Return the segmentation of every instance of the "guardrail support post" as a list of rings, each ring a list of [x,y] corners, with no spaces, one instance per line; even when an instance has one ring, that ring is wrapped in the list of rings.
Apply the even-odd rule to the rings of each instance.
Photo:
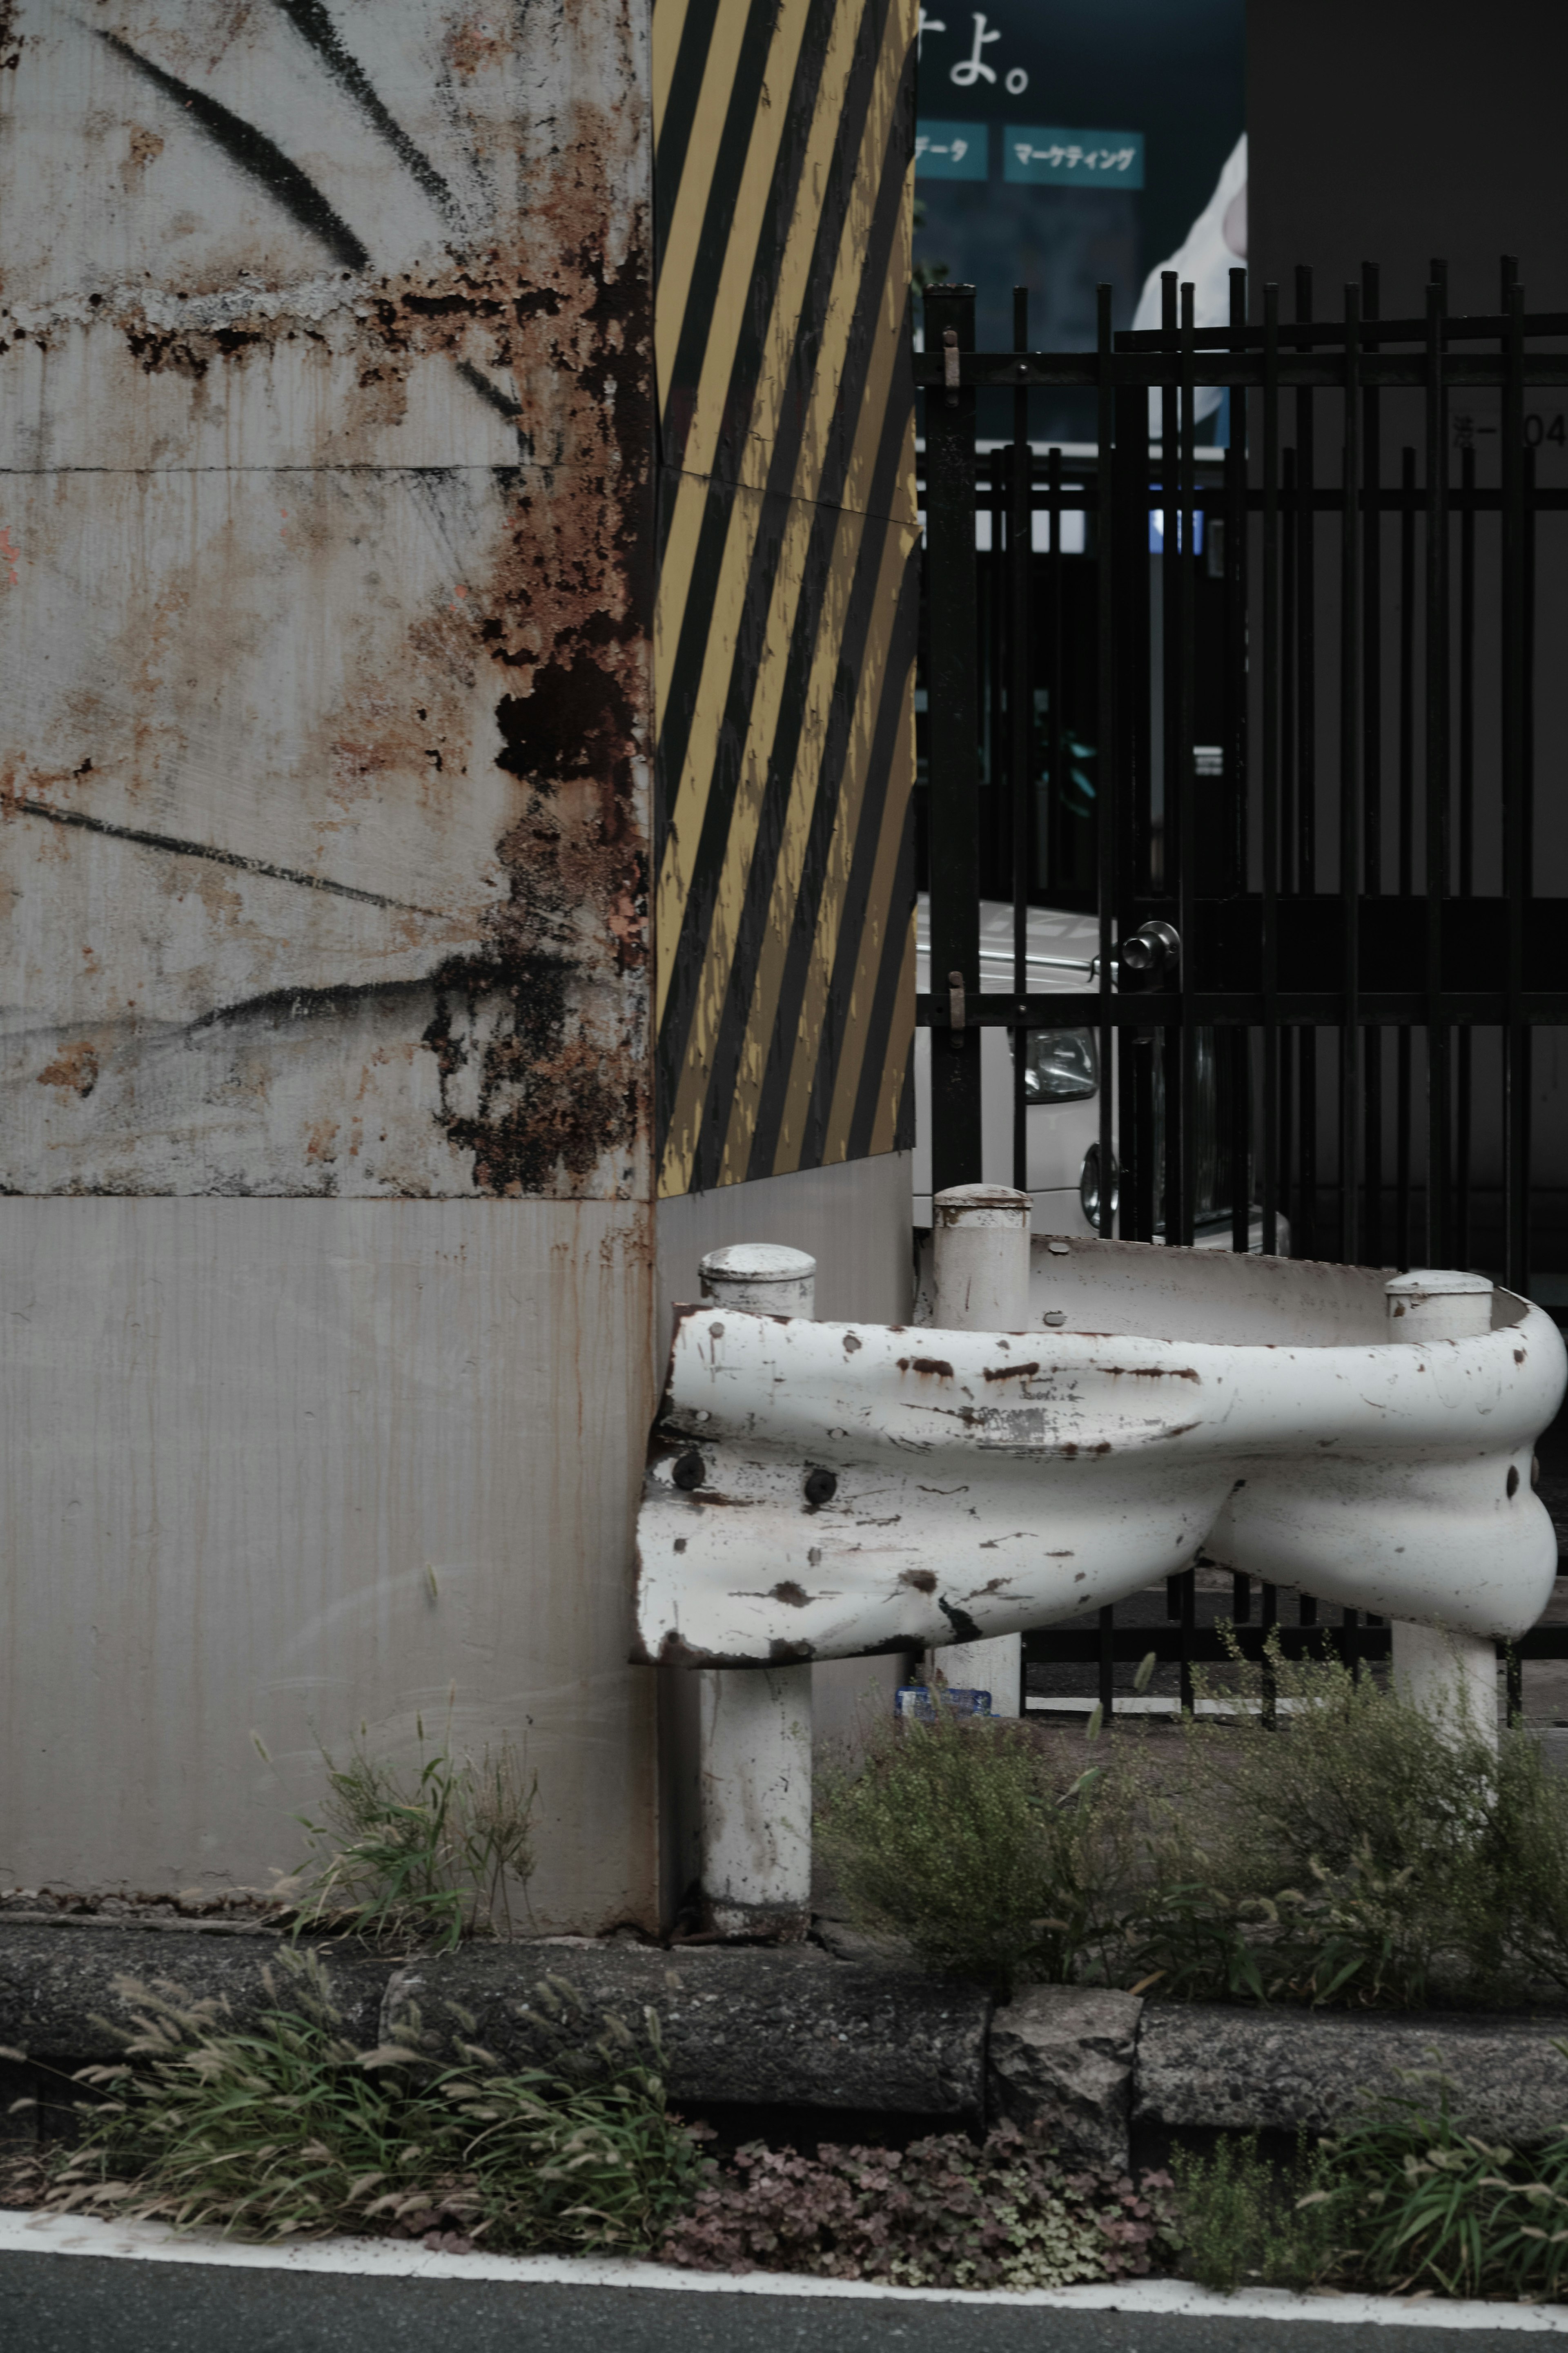
[[[1492,1745],[1497,1741],[1497,1657],[1490,1639],[1394,1620],[1392,1626],[1392,1664],[1394,1682],[1415,1704],[1440,1720],[1457,1724],[1467,1720]],[[1491,1329],[1493,1286],[1485,1276],[1463,1271],[1417,1269],[1394,1278],[1386,1285],[1391,1338],[1413,1343],[1462,1339],[1484,1335]]]
[[[812,1856],[812,1666],[807,1664],[699,1671],[699,1758],[700,1801],[700,1863],[706,1927],[720,1937],[798,1941],[809,1929]],[[814,1319],[816,1262],[808,1254],[777,1244],[735,1244],[713,1251],[700,1261],[701,1298],[723,1306]]]
[[[946,1188],[934,1196],[932,1324],[938,1329],[1017,1332],[1028,1327],[1031,1196],[1007,1187],[975,1184]],[[990,1689],[994,1715],[1016,1716],[1022,1706],[1022,1636],[1016,1633],[943,1647],[939,1657],[947,1682],[954,1686]]]

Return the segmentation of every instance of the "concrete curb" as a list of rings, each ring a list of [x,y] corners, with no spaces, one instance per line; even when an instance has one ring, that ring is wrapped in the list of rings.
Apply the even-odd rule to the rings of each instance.
[[[310,1942],[349,2033],[367,2049],[413,2027],[435,2055],[458,2056],[459,2041],[476,2040],[519,2067],[546,2059],[562,2040],[561,2000],[540,1986],[549,1977],[572,1987],[590,2014],[657,2015],[668,2063],[666,2080],[675,2101],[885,2112],[968,2125],[984,2117],[990,1999],[974,1986],[945,1984],[909,1968],[835,1960],[818,1947],[661,1947],[615,1943],[477,1945],[449,1955],[392,1960],[342,1942]],[[0,2042],[27,2053],[28,2062],[74,2065],[117,2055],[138,2006],[127,1984],[150,1987],[183,2006],[215,1997],[244,2025],[285,1999],[288,1947],[274,1935],[210,1938],[144,1928],[8,1926],[0,1919]]]
[[[817,1947],[674,1947],[580,1942],[469,1947],[454,1955],[391,1959],[342,1941],[310,1944],[349,2031],[364,2048],[416,2027],[439,2054],[473,2037],[518,2066],[547,2059],[572,2024],[545,1978],[571,1987],[585,2014],[657,2015],[667,2052],[669,2091],[677,2103],[815,2112],[829,2132],[835,2117],[877,2113],[953,2126],[1040,2118],[1070,2157],[1115,2168],[1129,2165],[1134,2138],[1208,2129],[1323,2132],[1364,2114],[1367,2097],[1409,2090],[1411,2074],[1446,2077],[1458,2127],[1523,2147],[1542,2142],[1568,2121],[1568,2012],[1530,2017],[1362,2016],[1141,2000],[1121,1991],[1036,1987],[998,2010],[978,1987],[939,1982],[908,1967],[836,1959]],[[279,2001],[285,1980],[275,1935],[176,1936],[146,1927],[7,1923],[0,1917],[0,2042],[27,2054],[0,2073],[15,2080],[38,2064],[68,2069],[117,2053],[136,2006],[126,1983],[154,1987],[180,2004],[216,1998],[242,2025]],[[0,2082],[0,2110],[25,2085]]]
[[[1437,2075],[1447,2080],[1452,2117],[1460,2130],[1521,2147],[1539,2145],[1568,2124],[1568,2060],[1557,2046],[1568,2034],[1568,2017],[1379,2016],[1149,2002],[1140,2023],[1134,2070],[1132,2124],[1176,2132],[1196,2126],[1234,2130],[1329,2131],[1365,2114],[1368,2100],[1419,2091],[1435,2105]]]

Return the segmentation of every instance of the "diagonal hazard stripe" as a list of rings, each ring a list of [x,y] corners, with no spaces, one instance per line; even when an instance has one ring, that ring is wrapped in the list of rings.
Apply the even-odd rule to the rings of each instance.
[[[912,828],[906,819],[902,831],[892,899],[894,912],[883,942],[882,957],[866,1033],[860,1083],[845,1155],[852,1159],[891,1151],[899,1141],[902,1108],[909,1098],[915,1009],[916,947]],[[900,908],[908,908],[907,917],[897,920]],[[894,1049],[899,1039],[905,1040],[901,1053]]]
[[[860,309],[866,252],[861,226],[872,219],[886,174],[888,147],[899,103],[905,60],[898,15],[889,10],[840,232],[837,256],[795,470],[790,511],[781,534],[763,642],[775,655],[762,665],[752,693],[733,806],[730,811],[698,985],[691,994],[689,1018],[671,1111],[662,1189],[679,1193],[690,1186],[713,1052],[722,1021],[788,664],[779,654],[792,645],[816,519],[809,503],[819,496],[829,460],[853,330]],[[684,938],[676,963],[689,951]],[[684,909],[689,932],[693,908]],[[660,1039],[667,1051],[679,1041]]]
[[[739,1049],[716,1057],[716,1082],[733,1091],[718,1182],[741,1181],[757,1164],[753,1148],[766,1077],[794,1040],[774,1033],[793,946],[811,939],[819,882],[836,822],[853,826],[876,717],[903,565],[896,529],[880,522],[896,501],[905,462],[905,434],[888,410],[900,351],[896,332],[907,304],[888,280],[887,265],[908,196],[908,173],[900,162],[889,158],[877,218],[870,224],[863,280],[866,372],[858,430],[843,474],[859,487],[866,509],[880,524],[863,545],[862,515],[850,506],[840,514],[829,565],[829,599],[818,622],[816,653],[765,913],[759,910],[749,1007]],[[889,309],[894,332],[876,332]],[[834,593],[840,582],[852,584],[847,600]],[[815,836],[817,856],[807,862]]]
[[[734,967],[732,996],[750,1002],[735,1039],[721,1041],[715,1056],[715,1113],[728,1093],[730,1108],[721,1147],[718,1145],[718,1118],[710,1122],[710,1158],[718,1155],[712,1181],[730,1184],[745,1178],[789,944],[791,917],[798,898],[812,815],[835,729],[835,702],[855,703],[855,683],[843,675],[846,637],[853,632],[854,591],[868,528],[866,517],[840,512],[832,532],[820,604],[815,615],[815,649],[801,702],[799,730],[789,765],[780,777],[783,809],[777,843],[767,841],[761,825],[750,877],[763,903],[752,914],[752,954],[746,957],[742,937]],[[744,963],[752,965],[750,989],[745,988]],[[763,871],[772,850],[772,883]],[[698,1182],[707,1173],[700,1162]]]
[[[890,692],[894,702],[902,694],[907,669],[900,594],[910,573],[910,534],[897,525],[884,530],[873,595],[874,616],[837,793],[820,792],[804,861],[805,871],[780,981],[769,1064],[760,1092],[747,1175],[781,1172],[801,1166],[813,1080],[821,1056],[832,1061],[837,1045],[830,1024],[831,982],[847,906],[855,849],[868,818],[874,833],[881,806],[887,763],[894,754],[884,714]]]
[[[689,291],[704,248],[721,229],[743,162],[757,107],[772,0],[727,1],[716,13],[693,111],[693,125],[721,126],[717,136],[691,137],[679,179],[670,182],[665,236],[655,290],[655,364],[659,396],[673,380],[675,354],[685,326]]]
[[[901,1135],[913,1008],[909,921],[915,504],[907,305],[913,0],[653,0],[658,259],[655,341],[660,411],[659,571],[654,647],[658,776],[655,857],[656,1006],[662,1195],[893,1148]]]
[[[718,579],[709,607],[700,544],[686,603],[698,619],[708,615],[700,682],[681,674],[688,630],[662,711],[660,748],[668,795],[668,830],[656,890],[657,1012],[665,1103],[672,1102],[703,966],[713,907],[739,809],[744,754],[754,734],[755,697],[765,690],[764,670],[789,645],[803,546],[769,515],[769,504],[742,491],[730,500]],[[826,192],[816,183],[810,207],[816,225],[805,284],[807,304],[796,321],[790,379],[781,391],[770,490],[808,500],[816,497],[827,426],[834,409],[855,289],[846,263],[844,229],[867,159],[867,130],[884,76],[884,48],[855,55],[837,126],[840,135],[824,153]],[[788,612],[772,608],[779,565],[791,559],[796,565],[782,590]],[[684,728],[686,747],[678,771],[674,756]],[[708,485],[709,514],[713,514],[717,492]],[[879,20],[885,0],[871,0]]]
[[[867,1141],[855,1142],[854,1130],[860,1098],[868,1082],[874,1107],[880,1089],[895,1090],[901,1080],[902,1056],[892,1063],[888,1050],[900,989],[906,1003],[906,1028],[913,1030],[914,910],[910,835],[910,786],[912,781],[912,663],[900,702],[900,732],[907,746],[901,760],[896,754],[876,843],[876,857],[862,919],[841,944],[840,964],[852,958],[852,969],[835,988],[844,1010],[845,1041],[835,1076],[819,1159],[826,1164],[865,1155]]]
[[[721,395],[728,415],[743,419],[743,447],[764,451],[782,477],[771,486],[787,491],[796,447],[777,452],[779,425],[796,354],[816,330],[822,296],[812,301],[814,280],[825,289],[829,263],[819,251],[824,227],[837,238],[841,218],[835,206],[835,158],[843,131],[858,125],[857,101],[865,102],[854,69],[860,22],[859,8],[822,0],[812,13],[802,77],[814,105],[807,135],[781,157],[767,231],[788,216],[764,328],[749,324],[733,345],[731,375],[723,385],[707,366],[694,399],[704,418]],[[708,643],[712,617],[737,613],[751,570],[758,518],[744,503],[716,502],[700,470],[678,476],[660,567],[655,647],[655,691],[661,767],[668,818],[693,855],[700,835],[729,674],[727,668],[715,678]],[[667,892],[683,903],[691,881],[689,860],[676,865]],[[658,1015],[661,1020],[674,941],[668,934]],[[761,242],[755,260],[761,285],[771,258]],[[804,404],[804,386],[797,382],[789,413],[798,419]],[[760,307],[753,290],[741,311],[750,322]],[[752,478],[759,489],[770,486],[767,465]]]
[[[700,81],[701,64],[719,0],[655,0],[650,35],[650,69],[656,181],[672,189],[679,185]],[[677,89],[679,93],[672,114],[671,94]]]

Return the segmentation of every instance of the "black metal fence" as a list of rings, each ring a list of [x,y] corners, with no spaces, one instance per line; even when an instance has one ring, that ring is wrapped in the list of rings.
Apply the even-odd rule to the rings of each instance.
[[[1563,440],[1568,314],[1531,315],[1507,259],[1494,315],[1450,317],[1444,267],[1434,263],[1421,317],[1382,318],[1374,267],[1318,319],[1310,272],[1298,271],[1289,320],[1268,285],[1252,319],[1238,270],[1226,327],[1194,325],[1192,290],[1167,275],[1160,330],[1113,333],[1104,287],[1093,353],[1031,353],[1021,290],[1012,353],[974,353],[973,288],[929,288],[922,355],[927,577],[921,857],[930,892],[931,984],[917,1010],[931,1035],[932,1187],[981,1178],[982,1026],[1014,1033],[1014,1182],[1026,1182],[1024,1030],[1080,1023],[1099,1037],[1100,1171],[1099,1230],[1184,1243],[1216,1189],[1228,1200],[1232,1245],[1365,1263],[1479,1264],[1524,1293],[1541,1246],[1562,1251],[1561,1219],[1543,1235],[1532,1187],[1532,1047],[1542,1029],[1568,1023],[1568,897],[1540,887],[1568,857],[1554,795],[1544,864],[1535,776],[1540,519],[1568,511],[1568,490],[1538,480],[1538,454]],[[1109,1702],[1117,1662],[1166,1646],[1182,1669],[1219,1648],[1173,1588],[1173,1618],[1156,1641],[1106,1615],[1098,1630],[1031,1638],[1033,1653],[1094,1665]],[[1032,995],[1025,959],[1028,906],[1044,902],[1099,909],[1096,986]],[[1099,433],[1093,450],[1036,449],[1028,436],[1031,386],[1092,387]],[[1010,994],[980,995],[981,899],[1012,899],[1016,958]],[[1378,1627],[1317,1628],[1310,1603],[1300,1638],[1369,1659],[1388,1638]],[[976,448],[976,393],[1012,389],[1014,438]],[[1237,1614],[1245,1647],[1259,1648],[1278,1606],[1266,1587],[1260,1624]],[[1199,408],[1222,400],[1226,446],[1201,439]],[[1561,1656],[1568,1638],[1542,1629],[1514,1656]]]
[[[1247,321],[1239,271],[1227,328],[1194,328],[1190,290],[1168,277],[1163,329],[1112,335],[1104,288],[1096,353],[1031,354],[1020,300],[1016,353],[973,352],[973,290],[934,286],[925,294],[926,765],[932,982],[918,1018],[943,1037],[931,1059],[933,1183],[980,1176],[980,1027],[1083,1023],[1100,1033],[1102,1166],[1121,1157],[1122,1235],[1190,1240],[1198,1196],[1197,1064],[1204,1038],[1228,1078],[1226,1149],[1253,1181],[1231,1186],[1236,1246],[1245,1248],[1252,1192],[1268,1250],[1288,1219],[1294,1253],[1370,1262],[1487,1262],[1516,1290],[1530,1286],[1531,1034],[1568,1019],[1562,899],[1536,890],[1533,697],[1538,519],[1568,509],[1568,490],[1537,482],[1535,441],[1556,426],[1526,403],[1568,383],[1568,315],[1531,316],[1507,261],[1497,315],[1450,319],[1437,269],[1421,319],[1380,319],[1375,270],[1344,291],[1342,317],[1317,321],[1305,271],[1289,323],[1266,287],[1261,321]],[[1100,909],[1101,959],[1095,990],[1030,997],[1023,955],[1026,905],[1085,890]],[[1026,427],[1031,385],[1092,385],[1100,426],[1094,455],[1034,452]],[[1093,598],[1092,813],[1069,807],[1076,757],[1064,656]],[[1017,913],[1016,992],[980,998],[977,913],[985,880]],[[1016,438],[976,457],[975,391],[1013,387]],[[1121,944],[1152,923],[1169,925],[1180,945],[1138,978],[1118,964]],[[1207,386],[1227,396],[1229,447],[1200,464],[1195,397]],[[1023,1176],[1023,1056],[1015,1055],[1016,1175]],[[1084,515],[1082,557],[1063,547],[1065,514]],[[990,552],[976,551],[976,511],[993,516]]]

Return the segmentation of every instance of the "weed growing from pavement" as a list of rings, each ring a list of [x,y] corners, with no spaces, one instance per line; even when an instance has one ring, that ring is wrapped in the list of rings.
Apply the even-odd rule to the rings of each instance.
[[[1226,1690],[1194,1683],[1233,1713],[1184,1718],[1173,1777],[1170,1751],[1126,1733],[1073,1767],[1030,1725],[952,1717],[876,1728],[862,1764],[826,1775],[819,1806],[819,1836],[839,1890],[862,1929],[906,1943],[933,1970],[976,1978],[1005,1995],[1018,1980],[1102,1982],[1183,1997],[1411,2009],[1431,2001],[1489,2007],[1568,1986],[1568,1780],[1549,1771],[1531,1734],[1510,1727],[1494,1748],[1462,1715],[1437,1722],[1371,1677],[1357,1680],[1334,1660],[1288,1662],[1274,1644],[1263,1669],[1235,1663]]]
[[[120,2064],[83,2069],[77,2079],[99,2096],[79,2109],[81,2139],[54,2160],[47,2207],[222,2229],[257,2239],[376,2228],[434,2237],[440,2243],[562,2252],[646,2251],[696,2190],[700,2143],[667,2107],[657,2027],[650,2014],[635,2031],[616,2016],[592,2011],[565,1979],[545,1979],[534,1997],[561,2021],[563,2051],[552,2065],[510,2070],[476,2042],[462,2042],[456,2064],[426,2057],[416,2020],[404,2039],[365,2052],[346,2036],[316,1957],[284,1951],[270,1986],[277,2006],[242,2030],[213,2001],[179,2009],[147,1988],[122,1983],[118,1989],[136,2003],[136,2031]]]
[[[1568,1988],[1568,1782],[1545,1768],[1537,1741],[1521,1727],[1503,1730],[1495,1748],[1460,1710],[1436,1720],[1369,1676],[1357,1679],[1335,1659],[1289,1662],[1275,1647],[1266,1670],[1237,1671],[1251,1706],[1227,1723],[1196,1715],[1184,1725],[1186,1773],[1181,1801],[1153,1808],[1146,1896],[1130,1928],[1128,1966],[1165,1993],[1408,2009],[1435,2000],[1482,2006],[1526,1995],[1543,1981]],[[1289,1710],[1271,1722],[1262,1707],[1264,1672]]]
[[[928,1967],[976,1978],[1005,1997],[1020,1977],[1058,1980],[1076,1978],[1116,1930],[1128,1883],[1131,1827],[1124,1777],[1089,1764],[1067,1775],[1025,1727],[994,1719],[962,1717],[940,1711],[931,1722],[887,1725],[873,1730],[859,1767],[829,1770],[819,1781],[817,1835],[838,1885],[867,1932],[906,1939]]]
[[[1359,2284],[1405,2293],[1558,2301],[1568,2292],[1568,2125],[1543,2147],[1523,2152],[1458,2130],[1450,2112],[1447,2085],[1437,2076],[1412,2079],[1405,2096],[1381,2100],[1375,2111],[1337,2138],[1329,2156],[1339,2184],[1326,2200],[1346,2244],[1341,2273]]]
[[[298,1816],[312,1847],[307,1865],[276,1891],[294,1905],[296,1929],[322,1927],[370,1936],[411,1935],[449,1950],[468,1933],[512,1934],[510,1890],[525,1887],[533,1867],[532,1822],[538,1783],[510,1742],[485,1749],[479,1758],[453,1759],[444,1746],[426,1757],[422,1721],[418,1763],[407,1767],[370,1755],[362,1737],[342,1766],[326,1756],[327,1790],[317,1818]]]
[[[1280,2172],[1259,2156],[1255,2137],[1226,2137],[1206,2155],[1178,2151],[1171,2158],[1184,2251],[1181,2269],[1201,2284],[1226,2294],[1250,2284],[1301,2288],[1318,2284],[1335,2267],[1343,2220],[1343,2181],[1329,2148],[1300,2149],[1293,2166]]]

